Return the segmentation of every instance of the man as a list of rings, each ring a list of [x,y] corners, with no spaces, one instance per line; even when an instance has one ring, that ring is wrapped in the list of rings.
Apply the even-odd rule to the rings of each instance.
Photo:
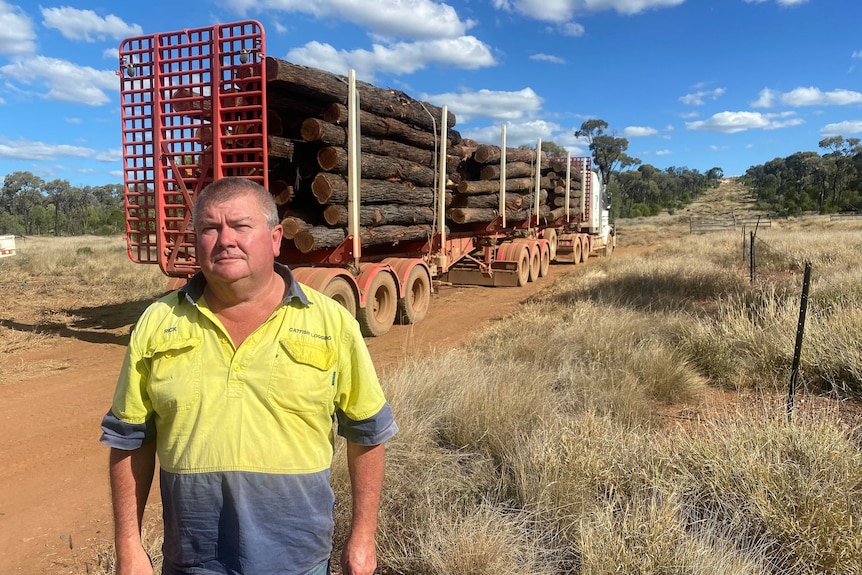
[[[102,442],[111,447],[110,468],[118,575],[152,574],[152,568],[141,542],[142,519],[158,453],[164,525],[163,574],[327,574],[332,542],[334,497],[329,483],[333,419],[337,418],[339,434],[345,437],[353,503],[351,531],[341,557],[344,574],[370,575],[376,567],[375,532],[384,461],[384,442],[398,432],[355,320],[333,300],[295,282],[289,269],[275,262],[283,235],[273,198],[262,186],[239,178],[226,178],[208,185],[198,196],[193,212],[199,272],[183,288],[158,300],[144,312],[133,331],[110,411],[102,421]]]

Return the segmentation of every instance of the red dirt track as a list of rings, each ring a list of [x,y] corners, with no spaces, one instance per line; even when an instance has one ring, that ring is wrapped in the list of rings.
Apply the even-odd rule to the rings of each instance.
[[[112,539],[106,448],[99,444],[99,421],[109,406],[118,369],[123,357],[125,337],[87,337],[85,332],[62,329],[50,347],[15,354],[7,365],[22,367],[22,380],[0,386],[0,449],[5,463],[0,469],[0,573],[49,574],[86,573],[97,551]],[[428,316],[416,326],[397,326],[384,336],[366,340],[380,373],[396,368],[403,359],[458,345],[496,320],[511,314],[519,304],[552,284],[562,275],[575,272],[583,266],[551,266],[549,276],[522,288],[444,287],[434,296]],[[128,324],[129,311],[119,306],[113,312],[123,324]],[[41,373],[23,367],[44,363],[53,368]]]

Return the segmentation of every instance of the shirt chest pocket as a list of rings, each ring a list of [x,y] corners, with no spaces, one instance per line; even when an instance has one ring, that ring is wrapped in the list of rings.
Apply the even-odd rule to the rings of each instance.
[[[157,413],[166,414],[187,409],[199,403],[202,366],[200,338],[191,338],[186,340],[160,342],[153,347],[150,358],[150,374],[148,390],[154,408]]]
[[[274,408],[294,413],[317,413],[328,408],[332,401],[334,390],[335,365],[337,357],[334,350],[325,346],[302,343],[290,340],[281,340],[278,346],[267,394],[267,399]]]

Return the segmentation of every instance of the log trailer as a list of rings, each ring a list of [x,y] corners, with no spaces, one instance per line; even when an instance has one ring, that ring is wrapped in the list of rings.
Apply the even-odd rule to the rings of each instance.
[[[443,283],[517,287],[545,276],[552,262],[582,263],[591,254],[613,252],[614,234],[601,203],[602,186],[589,157],[548,158],[538,150],[507,149],[503,127],[500,147],[463,140],[452,128],[456,119],[448,110],[355,80],[353,72],[344,77],[266,56],[264,30],[257,21],[247,21],[128,38],[120,46],[122,136],[127,248],[134,262],[158,264],[176,287],[197,271],[191,210],[196,194],[212,181],[227,176],[241,176],[265,186],[276,198],[285,233],[279,260],[291,268],[297,280],[332,297],[356,316],[366,337],[386,333],[394,323],[418,323],[426,315],[435,287]]]

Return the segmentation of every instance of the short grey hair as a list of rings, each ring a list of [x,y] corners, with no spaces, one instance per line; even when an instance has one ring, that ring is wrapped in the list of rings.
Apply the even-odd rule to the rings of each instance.
[[[260,209],[260,213],[265,217],[269,230],[273,228],[280,223],[277,206],[271,193],[258,183],[239,177],[225,177],[208,184],[196,197],[192,211],[193,222],[196,228],[200,212],[207,206],[224,202],[242,196],[252,196]]]

